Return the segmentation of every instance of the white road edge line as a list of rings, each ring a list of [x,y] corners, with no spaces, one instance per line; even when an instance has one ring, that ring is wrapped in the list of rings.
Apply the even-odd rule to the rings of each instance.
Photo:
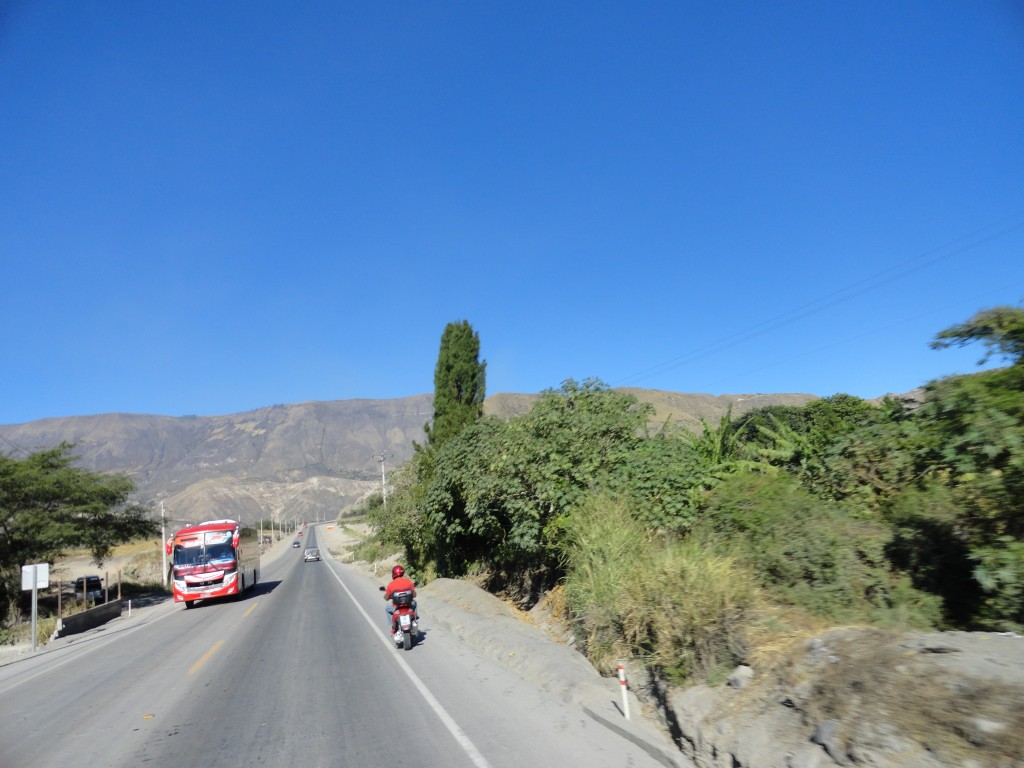
[[[466,733],[462,730],[400,655],[394,655],[396,661],[428,704],[441,720],[477,768],[490,768],[490,764],[474,745]],[[380,622],[374,622],[342,580],[334,568],[329,568],[332,574],[348,595],[357,609],[381,640],[391,650],[395,650],[392,641],[380,633]]]

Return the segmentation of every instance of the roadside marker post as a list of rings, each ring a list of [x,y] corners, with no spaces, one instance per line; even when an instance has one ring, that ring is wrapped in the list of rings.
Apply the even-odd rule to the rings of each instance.
[[[618,673],[623,702],[623,710],[625,718],[629,720],[630,718],[627,681],[623,664],[619,663],[618,666]]]

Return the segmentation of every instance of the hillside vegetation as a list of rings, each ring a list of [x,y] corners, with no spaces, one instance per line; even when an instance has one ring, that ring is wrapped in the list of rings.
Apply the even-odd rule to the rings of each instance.
[[[935,347],[979,341],[1012,363],[1005,368],[930,382],[919,400],[888,398],[877,404],[842,394],[800,405],[769,404],[687,429],[670,420],[652,430],[653,409],[631,392],[609,389],[598,381],[571,381],[538,396],[526,413],[506,419],[485,416],[444,442],[418,451],[394,476],[386,507],[378,499],[367,505],[381,543],[402,547],[417,577],[468,577],[527,606],[554,589],[560,593],[585,651],[599,668],[610,670],[616,658],[638,658],[660,679],[678,682],[717,678],[778,637],[825,624],[859,623],[892,628],[1022,629],[1024,620],[1024,310],[998,307],[938,335]]]

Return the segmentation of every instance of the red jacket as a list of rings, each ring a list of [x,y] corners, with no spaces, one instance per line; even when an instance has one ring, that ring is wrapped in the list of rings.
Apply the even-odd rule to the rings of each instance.
[[[384,595],[385,600],[390,600],[392,596],[395,592],[408,591],[412,591],[413,597],[416,596],[415,586],[413,581],[408,578],[403,576],[392,580],[386,587]]]

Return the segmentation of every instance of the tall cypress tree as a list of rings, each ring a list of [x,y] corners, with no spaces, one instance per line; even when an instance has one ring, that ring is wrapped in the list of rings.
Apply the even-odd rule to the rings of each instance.
[[[480,343],[478,335],[466,320],[447,324],[442,335],[439,354],[434,376],[433,422],[424,426],[429,443],[435,447],[453,437],[482,416],[485,393],[485,373],[486,363],[479,360]]]

